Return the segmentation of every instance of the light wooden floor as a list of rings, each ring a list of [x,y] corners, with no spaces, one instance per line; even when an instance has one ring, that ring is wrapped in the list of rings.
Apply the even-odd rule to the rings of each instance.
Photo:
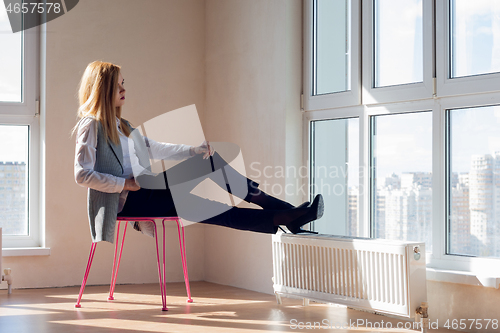
[[[193,282],[191,286],[194,303],[186,303],[184,283],[167,284],[167,303],[169,311],[165,312],[161,311],[161,298],[158,284],[136,285],[118,285],[116,289],[114,301],[107,301],[108,286],[87,287],[82,300],[82,308],[75,310],[74,305],[79,291],[78,287],[62,288],[16,290],[9,296],[5,290],[0,290],[0,332],[5,333],[114,332],[202,332],[206,333],[269,332],[298,332],[325,331],[346,332],[416,332],[411,330],[399,329],[378,329],[383,322],[385,328],[389,320],[395,328],[399,320],[332,305],[314,303],[304,308],[301,301],[283,298],[283,305],[277,305],[274,296],[231,287],[204,282]],[[355,326],[358,320],[370,322],[373,328],[365,325]],[[326,329],[327,324],[333,328],[344,325],[347,329]],[[451,332],[445,328],[429,332]],[[293,328],[300,322],[304,325],[303,329]],[[307,324],[314,325],[315,321],[317,326],[307,328]],[[349,328],[350,320],[353,325]]]

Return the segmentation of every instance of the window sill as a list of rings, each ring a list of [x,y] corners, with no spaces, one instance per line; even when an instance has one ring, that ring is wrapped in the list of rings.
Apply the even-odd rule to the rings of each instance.
[[[2,256],[5,257],[26,256],[49,256],[50,254],[50,248],[34,247],[31,247],[27,248],[3,248],[2,251]]]
[[[473,273],[461,271],[447,270],[432,268],[427,268],[427,280],[437,281],[442,282],[446,282],[470,285],[477,286],[481,286],[485,287],[498,289],[500,284],[500,277],[496,277],[480,276]]]

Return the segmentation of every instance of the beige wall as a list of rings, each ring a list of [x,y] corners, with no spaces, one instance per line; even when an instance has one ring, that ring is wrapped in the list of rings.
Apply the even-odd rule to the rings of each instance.
[[[471,330],[467,329],[464,331],[473,332],[486,332],[490,333],[497,332],[500,327],[494,329],[490,323],[488,329],[485,328],[487,321],[484,319],[497,319],[500,326],[500,309],[499,311],[500,298],[500,290],[492,288],[485,288],[485,287],[433,281],[427,280],[427,292],[429,304],[429,314],[432,321],[438,321],[440,326],[444,326],[448,319],[451,326],[453,320],[468,319],[477,319],[483,326],[481,330],[475,329]],[[471,321],[467,321],[467,326],[471,325]]]
[[[74,138],[70,137],[70,132],[75,123],[77,104],[76,93],[79,80],[87,64],[94,60],[110,61],[121,65],[127,91],[127,100],[123,116],[138,125],[164,112],[195,103],[201,114],[205,108],[204,21],[205,5],[203,0],[126,1],[116,0],[83,0],[69,13],[47,24],[46,137],[46,246],[51,248],[51,255],[42,257],[7,257],[3,259],[4,267],[11,267],[15,279],[14,288],[22,288],[77,285],[81,283],[91,243],[86,210],[86,190],[75,183],[73,176]],[[152,239],[129,229],[117,283],[146,283],[158,281],[154,243]],[[204,277],[204,226],[186,227],[190,279],[201,281]],[[89,278],[89,284],[109,284],[114,247],[109,243],[102,242],[98,244],[93,266]],[[172,226],[168,233],[168,256],[167,281],[183,281],[182,268],[180,261],[176,228]]]
[[[250,164],[255,161],[261,164],[253,166],[261,172],[266,165],[275,168],[291,165],[299,166],[302,158],[302,136],[300,103],[301,83],[301,0],[207,0],[206,5],[206,131],[212,140],[233,142],[241,147],[248,175],[261,183],[261,188],[275,186],[276,194],[286,185],[286,178],[257,178],[257,171],[251,169]],[[271,236],[214,227],[206,227],[205,280],[265,292],[272,293],[272,267]],[[286,198],[283,192],[279,197],[298,204],[303,198],[292,195]]]

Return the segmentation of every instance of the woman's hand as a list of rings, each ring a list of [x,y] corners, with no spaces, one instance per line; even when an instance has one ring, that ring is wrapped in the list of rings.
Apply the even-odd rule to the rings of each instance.
[[[132,191],[136,191],[140,189],[140,187],[138,183],[136,182],[134,178],[130,179],[126,179],[125,181],[124,190]]]
[[[210,144],[209,141],[204,141],[200,146],[191,148],[192,154],[192,155],[199,154],[204,154],[203,159],[207,159],[208,157],[213,155],[215,150],[214,149]]]

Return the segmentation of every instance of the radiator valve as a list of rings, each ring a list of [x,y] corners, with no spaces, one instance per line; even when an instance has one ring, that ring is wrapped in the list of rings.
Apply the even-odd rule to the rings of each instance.
[[[420,315],[423,318],[428,318],[428,302],[422,302],[420,308],[419,306],[416,310],[416,313]]]
[[[420,316],[421,326],[421,331],[422,333],[426,333],[429,325],[428,310],[428,302],[422,302],[420,308],[419,306],[416,310],[416,315],[417,317]]]
[[[6,274],[2,276],[2,281],[6,281],[8,285],[8,294],[11,294],[12,292],[12,286],[11,288],[12,282],[11,269],[9,268],[5,269],[4,270],[4,274]]]
[[[419,246],[415,246],[413,249],[414,254],[414,258],[417,262],[420,259],[421,255]]]

